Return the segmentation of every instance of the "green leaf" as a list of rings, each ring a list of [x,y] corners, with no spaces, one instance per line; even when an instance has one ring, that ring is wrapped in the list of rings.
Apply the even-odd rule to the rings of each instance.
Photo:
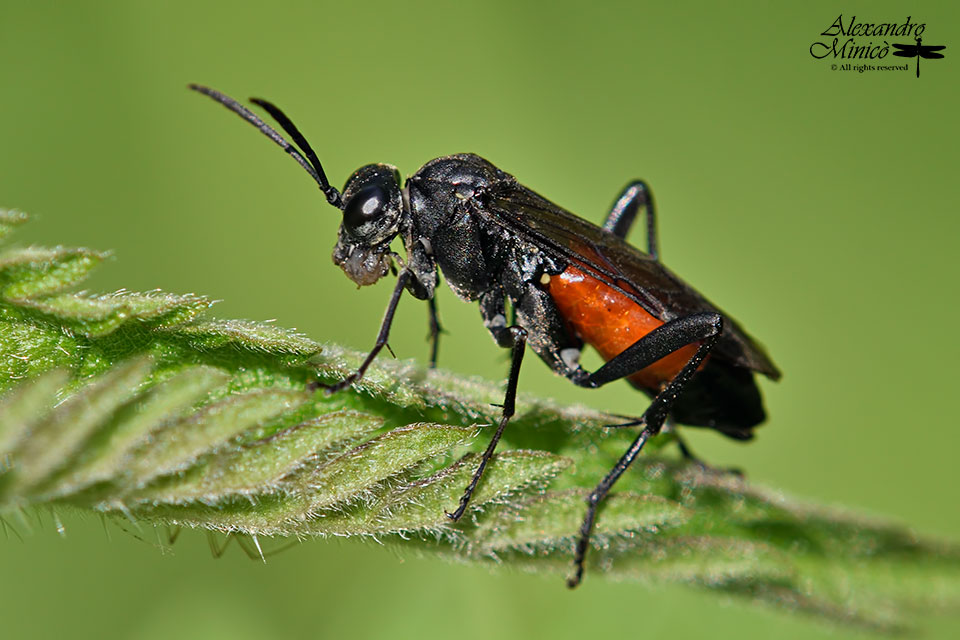
[[[612,419],[597,412],[520,395],[516,412],[463,520],[454,524],[447,518],[473,474],[492,424],[499,420],[500,385],[424,369],[414,363],[380,360],[350,390],[331,396],[306,390],[311,380],[337,381],[355,370],[364,356],[270,324],[203,317],[211,302],[202,296],[128,292],[94,295],[69,292],[106,254],[83,249],[33,247],[0,253],[0,512],[67,506],[149,525],[182,526],[247,537],[366,536],[462,561],[499,564],[561,575],[568,573],[588,493],[633,439],[633,429],[603,429]],[[899,526],[800,503],[678,458],[666,434],[654,439],[601,506],[588,558],[588,579],[608,577],[652,583],[679,583],[881,631],[899,631],[923,608],[956,606],[960,599],[960,547],[922,538]],[[0,237],[25,219],[22,214],[0,210]]]
[[[2,240],[18,226],[28,220],[28,216],[22,212],[14,210],[0,209],[0,240]]]
[[[6,493],[31,497],[42,492],[42,487],[51,484],[57,477],[57,472],[69,465],[78,454],[82,445],[113,413],[120,405],[135,395],[151,370],[148,359],[137,359],[122,363],[97,379],[86,384],[82,390],[66,399],[41,422],[32,428],[9,453],[14,462],[30,461],[16,470],[6,486]]]
[[[7,250],[0,255],[0,297],[8,299],[23,299],[55,292],[82,280],[92,269],[106,258],[107,254],[84,249],[69,249],[61,247],[51,248],[31,247],[27,248]]]

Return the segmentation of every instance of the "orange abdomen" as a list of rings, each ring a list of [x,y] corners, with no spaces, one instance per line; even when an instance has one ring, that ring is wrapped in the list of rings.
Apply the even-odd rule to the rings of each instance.
[[[644,310],[641,306],[619,291],[571,266],[559,275],[550,277],[547,289],[569,327],[586,343],[594,347],[605,361],[610,360],[641,338],[664,323]],[[672,379],[696,352],[700,343],[692,343],[670,354],[628,378],[635,385],[656,391]]]

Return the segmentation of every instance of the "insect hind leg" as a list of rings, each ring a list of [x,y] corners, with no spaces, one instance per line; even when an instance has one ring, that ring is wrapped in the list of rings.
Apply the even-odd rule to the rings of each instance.
[[[567,581],[568,587],[574,588],[582,581],[584,562],[598,507],[615,483],[632,463],[650,437],[658,434],[673,404],[713,347],[722,331],[723,318],[717,313],[700,313],[670,321],[644,336],[593,373],[584,372],[572,379],[580,386],[595,388],[633,374],[687,345],[699,342],[699,346],[694,354],[674,377],[657,395],[640,419],[643,429],[620,459],[589,495],[587,499],[587,509],[575,551],[574,573]]]
[[[717,467],[706,462],[692,451],[684,438],[674,429],[672,434],[674,437],[682,457],[687,461],[695,465],[705,472],[710,474],[729,475],[744,479],[745,475],[742,469],[735,467]]]

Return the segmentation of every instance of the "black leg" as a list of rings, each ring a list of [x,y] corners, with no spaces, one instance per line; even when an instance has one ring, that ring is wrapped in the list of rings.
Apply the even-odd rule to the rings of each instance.
[[[514,415],[515,407],[515,399],[520,369],[525,350],[527,333],[522,327],[512,326],[504,329],[512,337],[512,356],[506,391],[502,409],[502,415],[497,428],[470,482],[466,488],[454,513],[446,512],[447,516],[454,521],[459,520],[465,512],[473,493],[483,474],[485,468],[493,454],[508,421]]]
[[[700,467],[706,471],[717,473],[725,473],[743,477],[744,475],[742,470],[737,468],[717,468],[707,463],[695,454],[677,429],[668,418],[664,423],[662,430],[669,428],[672,435],[675,440],[678,449],[683,459]],[[643,419],[619,414],[608,414],[614,417],[623,419],[626,422],[604,425],[605,428],[616,429],[634,427],[645,423]]]
[[[694,454],[685,441],[674,428],[673,434],[676,440],[677,446],[683,458],[688,461],[703,465],[702,461]]]
[[[719,314],[711,312],[704,312],[671,320],[647,334],[592,373],[581,372],[572,379],[575,384],[591,388],[596,388],[638,372],[662,358],[690,344],[701,342],[712,346],[722,329],[723,321]],[[658,394],[651,405],[651,409],[658,404],[666,393],[666,389]],[[675,377],[674,382],[682,375],[682,371]],[[671,405],[675,398],[670,398]]]
[[[652,193],[647,184],[641,180],[636,180],[627,185],[615,202],[603,225],[604,229],[610,231],[619,237],[625,239],[635,219],[638,210],[640,206],[644,207],[646,214],[648,255],[659,261],[655,209]]]
[[[439,336],[443,331],[439,321],[435,296],[428,299],[429,321],[429,330],[428,339],[431,343],[429,366],[431,369],[436,368],[438,354]]]
[[[380,351],[387,343],[391,326],[397,306],[411,273],[405,269],[400,272],[392,295],[385,313],[375,345],[359,367],[357,371],[341,381],[332,385],[325,385],[317,381],[308,382],[308,390],[315,390],[323,387],[328,395],[341,391],[363,377],[366,370]]]
[[[701,313],[668,322],[639,340],[595,372],[575,381],[583,386],[596,387],[633,374],[686,345],[699,342],[699,348],[667,386],[660,391],[640,419],[643,430],[607,475],[588,496],[586,514],[582,524],[574,558],[574,574],[566,581],[570,588],[576,587],[582,579],[586,554],[598,506],[615,483],[631,464],[649,438],[658,434],[673,404],[713,347],[722,330],[722,317],[715,313]]]
[[[580,536],[576,545],[574,564],[575,574],[567,579],[567,586],[572,589],[579,585],[582,579],[584,568],[584,561],[596,515],[597,507],[613,485],[631,464],[651,436],[656,434],[649,427],[645,427],[611,470],[590,494],[587,499],[588,508],[580,530]]]
[[[706,472],[711,473],[735,475],[740,478],[744,478],[744,474],[743,470],[735,467],[719,468],[713,466],[705,462],[693,452],[678,432],[673,432],[677,445],[684,459],[696,465]]]

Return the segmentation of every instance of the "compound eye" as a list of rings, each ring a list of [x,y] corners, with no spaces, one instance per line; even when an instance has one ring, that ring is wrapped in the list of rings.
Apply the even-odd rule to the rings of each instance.
[[[389,202],[389,194],[380,184],[371,184],[360,190],[349,199],[344,208],[343,224],[350,230],[356,231],[361,227],[379,218]]]

